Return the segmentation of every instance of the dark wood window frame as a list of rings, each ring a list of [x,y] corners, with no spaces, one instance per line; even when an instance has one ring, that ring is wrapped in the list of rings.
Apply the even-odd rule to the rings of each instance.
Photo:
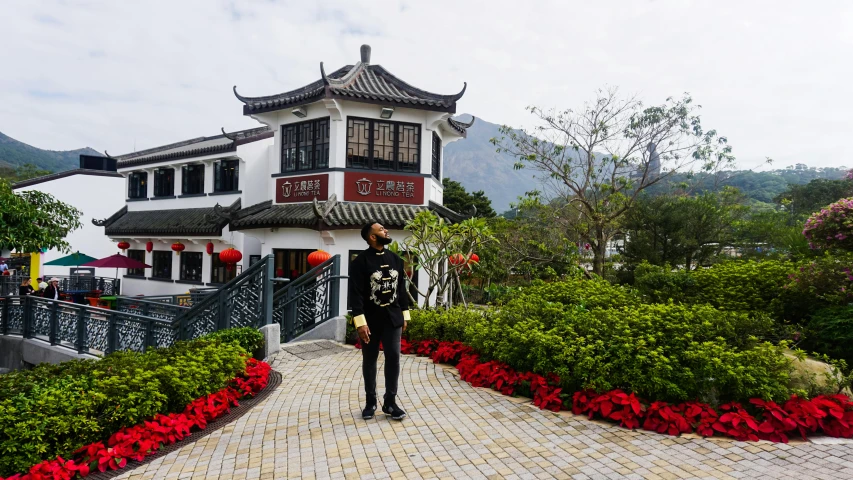
[[[159,168],[154,171],[154,197],[165,197],[174,196],[174,179],[175,172],[174,168]]]
[[[182,166],[182,194],[187,195],[203,194],[204,192],[205,165],[201,164],[191,164]]]
[[[281,130],[281,154],[280,169],[281,173],[311,170],[325,169],[329,168],[330,128],[330,116],[307,121],[282,125]]]
[[[219,256],[219,252],[214,252],[211,256],[211,278],[210,283],[218,285],[227,283],[237,276],[237,266],[233,265],[230,271],[226,268],[226,264],[220,261]]]
[[[203,257],[203,252],[183,252],[180,256],[180,266],[179,279],[183,281],[189,281],[202,283]]]
[[[151,278],[164,279],[172,280],[172,251],[158,251],[156,250],[152,252],[152,273]],[[167,273],[167,275],[163,273]]]
[[[432,134],[432,158],[431,173],[437,180],[441,181],[441,158],[442,142],[440,137],[434,132]]]
[[[214,192],[239,192],[239,159],[218,160],[214,165]],[[234,166],[233,174],[230,174],[223,172],[223,168],[229,168],[230,166]]]
[[[347,142],[346,146],[347,168],[353,168],[412,173],[420,173],[421,125],[411,123],[353,117],[347,117]],[[356,125],[366,126],[367,138],[356,138]],[[402,155],[409,159],[414,158],[414,162],[410,161],[402,162]],[[407,141],[413,134],[415,142]],[[390,149],[390,160],[388,154]]]
[[[147,179],[148,175],[147,172],[133,172],[128,175],[128,198],[134,199],[141,198],[147,198]]]
[[[145,263],[145,250],[139,249],[127,249],[127,257]],[[134,276],[145,276],[145,269],[139,268],[141,269],[127,269],[126,274]]]

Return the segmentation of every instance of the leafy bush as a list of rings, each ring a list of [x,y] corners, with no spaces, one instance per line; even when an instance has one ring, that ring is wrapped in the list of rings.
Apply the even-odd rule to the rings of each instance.
[[[432,312],[419,316],[416,328],[409,333],[411,339],[459,340],[473,347],[484,358],[505,363],[517,371],[530,371],[542,375],[553,373],[559,376],[564,391],[575,391],[590,388],[600,391],[621,388],[655,400],[681,400],[702,398],[713,401],[738,400],[752,398],[783,399],[790,395],[787,385],[790,361],[781,354],[785,347],[758,342],[755,337],[768,331],[773,325],[767,316],[750,316],[742,313],[720,311],[706,305],[642,304],[603,309],[556,303],[534,295],[522,295],[492,314],[453,312]]]
[[[263,347],[264,339],[263,334],[257,329],[253,327],[240,327],[216,331],[206,336],[206,338],[219,339],[224,343],[237,342],[247,353],[252,354],[257,350]]]
[[[803,235],[808,239],[812,248],[824,247],[829,248],[837,248],[849,251],[853,249],[853,198],[844,198],[811,215],[804,225]]]
[[[590,280],[581,278],[573,278],[564,281],[549,283],[535,282],[530,286],[519,290],[510,298],[514,299],[521,296],[538,297],[547,301],[576,306],[587,309],[629,306],[639,304],[641,300],[638,294],[633,290],[629,288],[612,284],[606,280],[599,278]]]
[[[671,300],[677,303],[687,302],[695,294],[696,284],[695,278],[690,271],[682,270],[673,271],[669,266],[657,266],[644,262],[634,267],[634,286],[646,301],[657,303],[666,303]]]
[[[757,311],[764,312],[772,311],[771,305],[778,296],[781,288],[788,280],[788,275],[795,270],[795,264],[788,262],[768,260],[764,261],[727,261],[706,269],[699,269],[692,272],[692,276],[695,282],[695,295],[691,295],[692,303],[707,303],[721,310],[743,312]]]
[[[822,353],[832,358],[845,360],[848,365],[853,365],[853,319],[853,306],[836,306],[822,309],[813,315],[806,328],[803,348]]]
[[[0,477],[22,471],[44,459],[59,455],[66,457],[82,445],[106,439],[113,432],[139,423],[157,414],[180,411],[194,399],[221,389],[233,378],[245,369],[245,350],[235,342],[226,342],[213,338],[178,343],[171,348],[151,350],[145,353],[117,352],[98,360],[78,360],[55,365],[43,364],[31,370],[14,372],[0,377]]]
[[[429,339],[450,341],[461,340],[465,337],[465,329],[471,324],[483,319],[487,312],[483,310],[465,309],[461,307],[455,307],[448,310],[412,310],[406,333],[407,338],[412,341],[417,341]]]

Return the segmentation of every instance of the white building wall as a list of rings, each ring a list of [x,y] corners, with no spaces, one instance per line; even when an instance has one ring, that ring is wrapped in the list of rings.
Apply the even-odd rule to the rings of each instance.
[[[124,202],[126,188],[124,179],[120,177],[101,176],[76,174],[25,187],[15,189],[16,192],[31,191],[39,191],[51,194],[58,200],[73,206],[82,212],[80,219],[82,227],[71,232],[66,238],[72,249],[96,258],[103,258],[120,252],[115,243],[105,236],[103,227],[92,225],[92,219],[103,219],[109,217],[119,210]],[[43,276],[58,275],[68,275],[71,267],[43,266],[44,263],[60,258],[68,254],[52,249],[41,255],[42,268],[40,270]],[[95,276],[112,277],[117,273],[115,269],[95,268]]]

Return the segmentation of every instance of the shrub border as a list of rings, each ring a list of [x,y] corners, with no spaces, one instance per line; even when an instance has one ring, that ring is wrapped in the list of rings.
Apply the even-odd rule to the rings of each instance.
[[[136,468],[208,435],[241,417],[269,395],[280,385],[282,378],[280,373],[273,371],[268,363],[249,358],[244,374],[233,379],[230,385],[216,392],[199,398],[187,405],[183,413],[159,414],[152,419],[131,427],[124,428],[111,435],[105,446],[102,441],[81,447],[74,453],[74,459],[66,460],[61,457],[44,461],[31,467],[27,473],[11,475],[4,480],[69,480],[81,477],[99,480],[112,478],[127,472],[128,468]],[[144,449],[142,444],[148,440],[150,448]]]

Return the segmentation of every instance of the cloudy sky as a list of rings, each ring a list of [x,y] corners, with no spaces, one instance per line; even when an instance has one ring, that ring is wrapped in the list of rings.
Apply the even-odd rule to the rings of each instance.
[[[853,128],[853,1],[688,1],[684,0],[534,1],[316,1],[197,1],[0,0],[0,132],[41,148],[64,150],[87,146],[117,154],[199,136],[254,126],[230,91],[235,84],[242,95],[259,96],[297,88],[319,78],[319,61],[324,61],[329,71],[358,60],[361,43],[373,46],[372,61],[421,88],[440,93],[456,93],[467,80],[469,88],[458,109],[492,122],[524,127],[529,120],[525,105],[570,108],[592,98],[597,87],[614,86],[651,104],[688,91],[702,107],[703,123],[729,137],[742,168],[762,168],[765,157],[774,158],[776,168],[800,162],[815,166],[853,165],[844,153]]]

